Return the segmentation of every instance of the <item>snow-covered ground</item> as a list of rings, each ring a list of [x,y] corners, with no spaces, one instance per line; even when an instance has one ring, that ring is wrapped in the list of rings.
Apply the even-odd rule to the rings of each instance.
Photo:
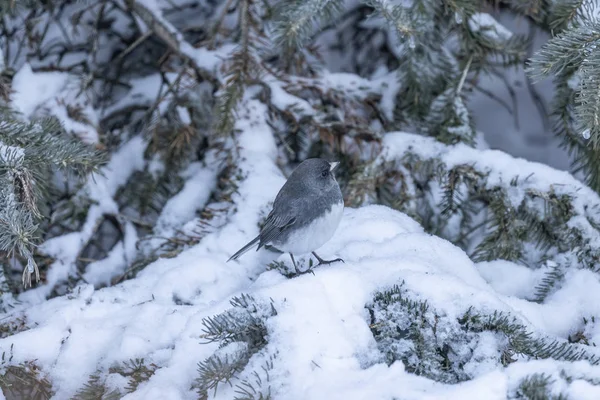
[[[96,291],[91,285],[78,287],[71,295],[54,299],[23,310],[32,329],[0,341],[2,350],[13,346],[14,361],[36,359],[59,390],[55,398],[68,398],[87,382],[89,375],[130,359],[142,358],[160,367],[151,378],[125,399],[194,399],[196,394],[190,388],[197,376],[196,364],[211,355],[217,345],[203,343],[203,319],[226,310],[230,296],[246,293],[265,301],[272,299],[278,314],[268,320],[268,344],[250,363],[240,378],[249,377],[253,369],[275,355],[269,385],[275,399],[504,399],[527,374],[544,372],[556,378],[556,390],[575,399],[598,399],[600,390],[587,382],[600,379],[600,369],[583,361],[574,363],[547,361],[518,362],[505,369],[488,361],[497,356],[499,344],[493,337],[476,345],[480,356],[473,360],[474,379],[458,385],[445,385],[405,372],[401,362],[387,366],[383,361],[369,328],[369,315],[365,308],[375,292],[403,281],[416,298],[424,299],[446,318],[460,318],[472,305],[478,309],[510,312],[536,331],[563,338],[569,333],[571,319],[567,315],[598,315],[600,311],[600,282],[592,273],[582,272],[545,304],[532,303],[519,297],[521,284],[536,282],[529,269],[515,265],[473,264],[462,251],[446,241],[425,233],[419,225],[405,215],[382,206],[368,206],[358,209],[347,209],[338,233],[321,251],[322,255],[342,257],[346,263],[317,268],[314,273],[288,280],[275,270],[265,271],[265,262],[274,257],[267,254],[248,255],[238,263],[226,264],[226,259],[242,237],[231,234],[239,227],[231,226],[173,259],[159,261],[148,267],[135,279],[116,286]],[[225,384],[217,393],[216,399],[232,399],[235,390]],[[107,382],[119,388],[125,379],[114,373]],[[507,275],[494,273],[494,267],[511,272],[512,282],[508,282]],[[573,376],[573,380],[560,379],[561,375]]]

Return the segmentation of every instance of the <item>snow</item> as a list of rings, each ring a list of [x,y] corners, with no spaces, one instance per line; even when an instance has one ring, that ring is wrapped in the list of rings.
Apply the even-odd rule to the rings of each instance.
[[[502,260],[493,260],[495,261],[480,262],[475,265],[481,275],[498,293],[523,299],[533,300],[532,295],[532,289],[539,285],[547,272],[549,268],[542,268],[533,270],[525,266]]]
[[[17,163],[22,162],[25,155],[24,149],[18,147],[5,145],[0,141],[0,160],[4,163]],[[0,123],[0,127],[4,124]]]
[[[381,68],[370,80],[353,74],[338,72],[323,71],[317,78],[313,79],[302,77],[294,77],[292,87],[296,89],[303,86],[315,86],[338,91],[346,96],[361,100],[378,93],[381,97],[379,103],[382,111],[389,120],[393,120],[393,112],[398,91],[401,85],[395,71],[391,72]],[[292,108],[302,115],[315,115],[315,110],[307,101],[291,94],[273,77],[267,77],[266,81],[271,89],[271,100],[278,109],[284,110]]]
[[[169,200],[164,207],[157,222],[156,231],[161,232],[164,237],[173,234],[172,229],[183,225],[194,218],[195,211],[204,207],[216,183],[217,166],[211,159],[205,169],[200,163],[192,163],[182,175],[187,179],[183,189]]]
[[[225,264],[225,258],[236,247],[230,242],[219,248],[210,238],[173,259],[163,259],[149,266],[135,279],[113,287],[96,290],[90,285],[77,287],[71,295],[54,299],[24,310],[32,329],[0,341],[3,351],[13,344],[16,361],[36,357],[58,387],[56,398],[68,398],[98,368],[102,369],[129,358],[144,357],[160,366],[155,375],[127,399],[158,398],[195,399],[190,387],[195,377],[195,364],[215,351],[214,345],[201,344],[201,318],[222,312],[224,300],[241,291],[263,299],[273,299],[278,315],[268,320],[269,340],[266,351],[277,352],[272,377],[277,379],[272,388],[275,398],[289,399],[366,398],[386,399],[394,396],[406,399],[462,399],[476,393],[481,398],[503,398],[520,376],[546,370],[557,374],[562,371],[588,378],[600,378],[599,367],[589,367],[583,362],[574,363],[541,361],[517,363],[502,371],[492,364],[474,371],[476,379],[454,386],[444,385],[407,373],[400,362],[388,366],[380,361],[364,310],[374,291],[403,280],[418,297],[425,298],[445,315],[459,316],[475,303],[478,308],[510,311],[527,319],[531,310],[497,291],[482,278],[477,268],[460,249],[443,240],[425,233],[418,224],[403,214],[388,208],[374,205],[355,209],[347,208],[341,225],[333,239],[322,248],[323,255],[339,254],[346,262],[317,268],[315,273],[288,280],[276,271],[261,271],[255,281],[247,280],[246,273],[258,267],[256,258],[242,258],[240,264]],[[567,288],[548,304],[535,306],[549,315],[566,315],[554,323],[568,326],[567,309],[578,301],[572,297],[575,288]],[[563,386],[568,392],[590,394],[584,381],[576,380]],[[599,295],[590,295],[580,303],[582,309],[598,311]],[[485,351],[492,351],[496,340],[491,337],[479,347],[477,358],[486,359]],[[217,393],[216,399],[231,399],[232,389],[224,385]],[[175,296],[186,301],[185,305],[174,303]],[[582,281],[575,284],[579,291]]]
[[[109,163],[97,174],[88,183],[82,190],[96,203],[90,206],[86,217],[86,221],[81,231],[73,232],[47,240],[39,249],[42,253],[55,258],[48,270],[46,283],[24,293],[22,298],[33,302],[42,301],[53,289],[56,284],[65,280],[74,272],[76,259],[83,247],[94,233],[105,214],[118,214],[118,207],[113,198],[117,190],[124,184],[134,172],[144,168],[143,155],[146,145],[145,140],[138,136],[133,138],[114,153]],[[104,282],[118,272],[125,264],[125,248],[120,250],[114,249],[108,257],[110,271],[96,272],[93,263],[89,273],[97,283]],[[132,253],[131,243],[126,246],[128,255]],[[131,228],[126,228],[126,232],[131,232]]]
[[[48,115],[56,116],[61,122],[66,131],[78,137],[87,144],[98,143],[98,133],[96,127],[98,123],[98,115],[92,106],[92,102],[81,91],[81,81],[72,74],[60,72],[34,72],[30,64],[26,62],[15,75],[12,85],[14,92],[12,99],[12,104],[16,111],[20,112],[23,118],[30,120]],[[78,117],[73,116],[73,110],[77,110]]]
[[[158,157],[145,161],[146,138],[131,136],[112,156],[108,164],[81,191],[92,199],[82,230],[45,241],[40,251],[53,259],[44,284],[20,294],[19,303],[5,318],[25,317],[28,330],[0,339],[0,352],[13,352],[13,364],[33,360],[52,381],[56,399],[71,398],[97,371],[107,378],[106,385],[123,390],[128,379],[108,370],[137,357],[159,366],[154,374],[124,399],[196,399],[193,384],[198,375],[197,365],[218,350],[218,343],[205,343],[203,319],[230,309],[229,299],[244,292],[265,303],[272,301],[278,314],[266,319],[267,342],[230,386],[222,384],[211,399],[231,399],[241,379],[251,379],[269,359],[274,361],[268,380],[273,399],[499,399],[514,395],[522,379],[536,372],[551,375],[553,392],[577,399],[600,399],[600,387],[591,383],[600,380],[600,368],[585,361],[519,360],[504,368],[496,360],[504,339],[489,331],[457,350],[472,354],[464,369],[471,379],[457,384],[445,384],[407,372],[400,360],[388,365],[373,336],[368,309],[375,293],[402,282],[413,300],[426,301],[445,321],[456,321],[472,307],[485,314],[501,311],[517,318],[534,336],[565,341],[580,330],[591,343],[600,343],[600,327],[593,319],[600,317],[600,281],[593,271],[572,269],[561,286],[540,304],[531,295],[551,266],[533,269],[507,261],[472,262],[464,251],[445,240],[427,233],[413,218],[385,206],[345,207],[340,227],[318,253],[325,259],[340,257],[346,262],[316,267],[314,273],[289,279],[277,269],[266,268],[275,260],[291,269],[289,256],[264,250],[249,252],[235,262],[226,263],[230,255],[258,234],[259,224],[285,179],[277,164],[279,152],[265,105],[255,97],[257,88],[248,88],[236,113],[236,177],[241,177],[226,216],[196,243],[172,258],[160,258],[140,271],[136,277],[111,286],[138,254],[138,238],[134,224],[121,216],[113,195],[137,172],[145,168],[158,175],[165,167]],[[568,158],[553,150],[555,142],[527,144],[521,131],[495,121],[513,121],[510,112],[506,118],[476,95],[468,106],[478,120],[478,149],[463,145],[445,146],[430,138],[403,132],[390,132],[384,135],[382,160],[396,161],[409,151],[426,158],[437,156],[450,167],[468,162],[489,173],[489,186],[521,176],[523,188],[578,194],[571,225],[590,232],[594,245],[600,245],[587,205],[600,203],[599,196],[566,172],[489,149],[482,136],[495,147],[518,149],[519,155],[565,168]],[[75,98],[75,82],[61,73],[34,73],[27,63],[15,75],[13,105],[28,119],[47,112],[60,118],[68,129],[90,143],[97,142],[97,113],[83,99]],[[181,174],[185,184],[163,207],[152,234],[168,238],[196,223],[196,212],[211,204],[211,194],[218,181],[222,154],[208,153],[203,161],[190,164]],[[384,116],[392,121],[399,83],[394,73],[382,67],[369,79],[341,72],[323,72],[311,81],[301,77],[291,85],[313,84],[361,99],[377,92]],[[46,300],[56,284],[76,273],[74,262],[107,213],[120,221],[124,234],[103,259],[87,263],[81,283],[65,295]],[[107,115],[126,106],[151,105],[163,86],[162,77],[156,74],[132,80],[132,90],[104,111]],[[281,110],[294,109],[305,116],[317,113],[312,104],[290,93],[280,80],[264,75],[274,105]],[[180,50],[205,70],[216,71],[233,47],[228,44],[211,51],[181,42]],[[488,14],[478,13],[469,22],[471,28],[495,39],[508,39],[511,33]],[[91,123],[74,122],[56,100],[60,97],[70,104],[78,101]],[[523,131],[538,139],[545,134],[538,126],[522,125],[534,111],[529,101],[518,118]],[[161,14],[161,1],[141,1],[177,39],[181,35]],[[190,123],[188,110],[176,108],[182,123]],[[487,76],[484,86],[496,90],[501,83]],[[522,199],[523,193],[517,189],[509,193],[515,205]],[[9,148],[0,143],[0,158],[5,159]],[[600,356],[600,351],[589,345],[586,350]],[[164,111],[167,101],[158,106],[158,112]],[[165,74],[172,83],[177,74]],[[307,255],[296,259],[306,265]],[[524,92],[517,91],[520,106]],[[235,345],[218,351],[235,351]]]
[[[172,45],[174,49],[180,52],[186,56],[200,68],[212,72],[217,72],[217,68],[222,64],[222,60],[230,54],[235,47],[235,45],[229,43],[219,47],[215,50],[209,50],[203,47],[195,48],[183,39],[182,33],[162,15],[162,11],[161,2],[157,0],[144,0],[142,1],[136,0],[133,6],[138,10],[144,10],[143,13],[150,13],[153,19],[160,27],[160,36],[168,45]],[[148,26],[147,22],[136,16],[136,21],[143,32],[148,30]]]
[[[264,267],[273,260],[291,265],[287,254],[277,254],[264,250],[248,253],[235,262],[225,263],[230,254],[258,233],[258,221],[268,213],[268,206],[285,180],[276,166],[277,150],[263,103],[253,99],[249,90],[239,111],[240,175],[244,177],[233,199],[237,211],[229,216],[226,224],[174,258],[162,258],[144,268],[135,279],[99,289],[124,267],[124,259],[136,242],[134,236],[115,246],[105,261],[88,265],[85,277],[89,282],[74,288],[70,294],[42,302],[44,286],[21,294],[22,306],[14,312],[27,318],[28,330],[0,340],[2,352],[13,346],[14,362],[35,359],[57,389],[54,399],[69,398],[86,383],[89,375],[138,357],[158,365],[156,372],[125,399],[196,399],[192,386],[197,376],[196,364],[210,356],[218,345],[202,343],[202,319],[225,311],[229,298],[244,292],[260,300],[273,302],[278,314],[266,320],[268,344],[254,356],[239,378],[248,377],[273,355],[273,370],[269,372],[273,399],[423,399],[506,398],[528,374],[545,371],[555,379],[556,390],[584,398],[594,398],[598,391],[586,381],[600,378],[600,369],[586,362],[520,361],[502,369],[494,361],[499,339],[491,334],[482,335],[466,369],[474,379],[451,386],[409,373],[399,361],[388,366],[383,360],[370,329],[365,305],[371,302],[375,292],[402,282],[415,299],[425,299],[443,318],[458,319],[472,306],[484,312],[503,311],[511,314],[538,335],[565,340],[585,316],[600,315],[600,281],[591,271],[578,271],[542,305],[527,299],[527,285],[533,285],[541,274],[507,262],[473,263],[462,250],[442,239],[426,233],[418,223],[398,211],[375,205],[345,209],[343,219],[333,238],[319,250],[322,257],[340,256],[346,262],[317,267],[314,273],[291,279]],[[534,168],[540,175],[535,185],[580,185],[573,177],[545,166],[515,159],[495,150],[484,150],[478,159],[475,150],[459,145],[449,152],[429,138],[397,132],[386,135],[385,144],[390,157],[398,156],[410,146],[425,154],[436,154],[449,163],[475,158],[477,162],[508,166],[523,174]],[[173,198],[159,219],[164,229],[174,229],[191,220],[192,210],[208,201],[206,189],[215,183],[214,161],[206,165],[192,164],[185,172],[186,183],[180,194]],[[109,198],[140,164],[145,144],[141,139],[132,139],[111,161],[104,172],[88,189],[99,202],[98,211],[90,210],[91,225],[100,211],[113,211]],[[67,265],[78,252],[65,246],[79,241],[60,239],[46,247]],[[214,399],[232,399],[235,388],[221,385]],[[586,333],[591,340],[600,341],[600,327],[587,327]],[[123,388],[123,379],[112,373],[106,383]]]
[[[38,107],[42,104],[54,98],[64,87],[67,81],[68,75],[60,72],[52,72],[34,73],[30,65],[27,62],[15,75],[13,79],[12,86],[14,93],[12,97],[12,105],[26,118],[30,118]]]
[[[266,80],[271,91],[271,98],[274,105],[281,110],[285,110],[292,107],[298,109],[302,114],[309,115],[313,115],[314,111],[311,105],[305,100],[292,95],[282,87],[281,82],[274,77],[268,77]]]
[[[491,149],[485,150],[475,149],[463,144],[458,144],[454,146],[446,146],[430,138],[405,132],[389,132],[384,139],[387,149],[386,158],[394,159],[401,156],[409,150],[425,158],[440,157],[449,168],[463,164],[475,164],[479,169],[491,172],[487,184],[490,188],[503,182],[508,182],[515,177],[521,177],[521,188],[529,188],[544,191],[554,190],[558,193],[579,193],[574,200],[581,214],[585,215],[588,201],[600,201],[598,195],[567,172],[554,169],[544,164],[528,161],[522,158],[515,158],[501,151]],[[521,200],[522,192],[513,192],[513,203],[516,207]]]
[[[86,270],[83,276],[85,281],[96,286],[107,286],[111,284],[111,280],[115,277],[122,275],[126,268],[134,259],[136,255],[136,245],[138,238],[136,230],[132,223],[127,222],[125,226],[124,240],[117,243],[109,253],[105,259],[92,262],[86,266]]]
[[[487,13],[478,12],[473,14],[469,20],[469,26],[472,32],[480,33],[489,39],[495,41],[506,41],[512,37],[512,32],[507,29],[495,20],[494,17]]]
[[[124,97],[110,106],[104,111],[105,115],[109,115],[114,112],[127,107],[135,105],[148,105],[152,104],[160,93],[162,82],[160,74],[153,74],[140,78],[132,79],[131,84],[132,88]],[[176,77],[176,74],[166,74],[169,81],[173,81]]]
[[[578,271],[542,305],[527,299],[531,287],[543,276],[543,270],[533,271],[506,261],[473,264],[463,251],[444,240],[425,233],[421,226],[404,214],[379,205],[347,210],[333,239],[321,249],[321,257],[341,256],[346,262],[317,268],[314,274],[288,279],[275,270],[265,271],[265,265],[274,260],[289,264],[289,256],[252,251],[234,263],[224,263],[230,254],[257,234],[259,219],[264,216],[283,179],[275,164],[277,151],[262,102],[249,99],[249,92],[237,123],[241,153],[240,173],[245,177],[234,200],[238,206],[226,225],[203,238],[201,242],[172,259],[161,259],[146,267],[135,279],[99,290],[126,266],[126,254],[134,254],[135,236],[116,245],[105,260],[88,265],[84,277],[90,284],[76,287],[70,295],[43,302],[44,286],[24,293],[19,300],[33,305],[22,308],[31,329],[0,340],[0,350],[14,345],[15,362],[36,358],[58,390],[54,398],[68,398],[87,381],[89,375],[133,358],[143,358],[160,366],[154,375],[126,399],[195,399],[191,387],[197,375],[196,364],[212,354],[215,344],[202,344],[202,318],[224,311],[230,297],[244,293],[273,301],[278,315],[266,321],[269,333],[267,349],[255,355],[244,373],[246,377],[271,354],[276,354],[271,377],[273,398],[290,399],[363,398],[460,399],[476,394],[481,398],[505,398],[526,375],[544,370],[556,377],[567,374],[578,378],[556,382],[561,391],[592,399],[594,392],[586,381],[600,377],[599,368],[586,366],[585,362],[523,361],[501,370],[493,359],[498,347],[496,336],[483,334],[465,370],[475,378],[456,385],[441,384],[406,372],[400,361],[388,366],[382,360],[369,327],[365,305],[371,301],[374,292],[403,281],[416,298],[425,299],[447,318],[458,318],[474,305],[480,310],[509,312],[537,333],[566,340],[582,318],[600,314],[600,283],[591,271]],[[466,146],[448,148],[428,138],[399,132],[386,135],[385,142],[389,157],[398,157],[410,147],[425,156],[437,155],[451,165],[474,159],[492,171],[536,172],[535,186],[569,185],[581,192],[586,189],[569,175],[492,150],[477,151]],[[194,219],[193,211],[208,201],[209,188],[215,184],[214,159],[206,164],[192,164],[182,175],[187,180],[181,192],[170,200],[159,219],[158,228],[168,233]],[[91,210],[87,228],[77,235],[87,235],[102,210],[114,211],[110,197],[135,169],[139,169],[145,143],[135,138],[118,151],[97,181],[86,188],[100,204]],[[71,236],[48,242],[45,250],[60,257],[62,264],[52,265],[49,280],[56,279],[57,270],[64,276],[78,249],[68,247],[79,241]],[[223,385],[216,394],[217,399],[230,399],[234,389]],[[585,332],[592,342],[600,340],[600,329],[592,327]],[[112,373],[108,382],[121,387],[125,384]],[[491,175],[491,182],[509,178]]]

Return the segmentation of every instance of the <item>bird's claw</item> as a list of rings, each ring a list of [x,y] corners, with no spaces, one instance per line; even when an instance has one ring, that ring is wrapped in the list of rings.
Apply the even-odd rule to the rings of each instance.
[[[343,259],[339,258],[332,260],[325,260],[321,259],[317,265],[328,265],[332,263],[339,262],[345,263]]]
[[[309,273],[315,275],[314,271],[312,266],[310,266],[307,270],[303,271],[300,271],[297,267],[296,270],[296,275],[298,276],[303,275]]]
[[[295,271],[295,275],[298,276],[303,275],[309,273],[315,275],[314,268],[321,265],[328,265],[332,263],[339,262],[345,263],[343,259],[338,258],[331,260],[325,260],[320,257],[315,253],[313,251],[313,254],[319,263],[314,266],[312,260],[309,261],[309,267],[305,271],[301,271],[298,267],[292,255],[292,260],[294,267]]]

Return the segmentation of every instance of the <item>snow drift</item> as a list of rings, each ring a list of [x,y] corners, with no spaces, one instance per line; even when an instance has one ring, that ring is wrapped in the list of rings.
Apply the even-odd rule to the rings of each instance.
[[[559,338],[567,333],[556,319],[568,309],[580,315],[600,313],[600,282],[584,273],[555,295],[553,301],[543,305],[499,293],[483,279],[478,269],[461,250],[444,240],[425,233],[419,225],[403,214],[382,206],[369,206],[347,210],[335,237],[320,250],[324,254],[343,257],[345,263],[315,268],[315,274],[288,279],[276,270],[264,271],[264,260],[274,258],[266,252],[226,265],[226,253],[204,242],[172,259],[161,260],[146,268],[137,278],[119,285],[95,291],[91,285],[78,287],[71,295],[53,299],[22,311],[33,328],[0,341],[0,347],[5,351],[14,346],[12,352],[16,361],[36,359],[58,389],[55,398],[69,398],[86,383],[90,375],[131,359],[142,358],[158,367],[152,376],[124,399],[196,399],[193,387],[198,363],[216,351],[216,344],[203,344],[204,319],[227,310],[230,297],[244,293],[260,301],[272,302],[277,314],[266,319],[267,345],[254,356],[232,385],[220,385],[214,399],[230,399],[235,396],[236,384],[249,377],[272,357],[272,368],[262,390],[269,390],[273,399],[432,399],[471,398],[502,399],[514,391],[521,379],[532,373],[544,372],[557,378],[556,389],[575,398],[599,398],[600,390],[587,382],[600,378],[600,369],[586,362],[519,361],[504,369],[493,362],[499,347],[498,337],[483,337],[475,344],[478,354],[472,361],[473,380],[455,385],[446,385],[406,372],[401,362],[385,364],[369,325],[370,316],[365,306],[372,302],[374,293],[402,282],[413,298],[426,300],[446,320],[458,319],[471,307],[487,312],[500,311],[509,313],[537,332]],[[119,373],[108,374],[107,385],[119,389],[126,380]],[[222,247],[236,247],[230,241]],[[280,255],[281,260],[287,262],[287,255]]]

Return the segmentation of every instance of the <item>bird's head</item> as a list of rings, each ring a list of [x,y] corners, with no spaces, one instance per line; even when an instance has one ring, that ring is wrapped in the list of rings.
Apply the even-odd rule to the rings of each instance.
[[[338,166],[340,162],[329,162],[323,159],[317,158],[312,158],[304,161],[296,168],[290,177],[290,179],[296,179],[302,182],[306,186],[312,190],[319,191],[326,191],[335,188],[339,186],[335,178],[334,171]]]

